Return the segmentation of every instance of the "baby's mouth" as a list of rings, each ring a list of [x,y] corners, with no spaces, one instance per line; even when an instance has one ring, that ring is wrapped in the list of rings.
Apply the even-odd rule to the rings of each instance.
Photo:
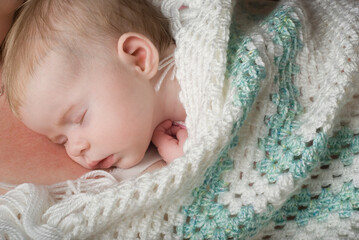
[[[112,166],[115,162],[115,159],[113,154],[111,154],[111,155],[107,157],[102,160],[97,164],[96,168],[105,169],[112,167]]]

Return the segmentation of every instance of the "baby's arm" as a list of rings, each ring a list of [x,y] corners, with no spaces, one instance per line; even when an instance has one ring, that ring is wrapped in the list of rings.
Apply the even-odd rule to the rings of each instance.
[[[158,152],[165,162],[170,163],[175,159],[183,155],[184,155],[183,148],[184,143],[188,136],[186,128],[182,126],[178,125],[174,125],[171,120],[166,120],[159,125],[155,130],[152,139],[153,144],[157,147]]]

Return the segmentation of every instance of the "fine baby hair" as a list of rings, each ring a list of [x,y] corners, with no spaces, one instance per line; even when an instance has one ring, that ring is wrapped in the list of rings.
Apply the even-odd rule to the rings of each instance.
[[[170,20],[171,28],[176,44],[174,55],[176,66],[176,78],[181,88],[179,97],[186,111],[185,123],[189,136],[183,148],[185,154],[166,167],[131,180],[118,183],[106,172],[100,171],[84,178],[48,187],[23,184],[0,199],[0,215],[5,218],[0,224],[0,236],[29,239],[266,239],[358,239],[359,213],[359,109],[359,48],[358,1],[303,0],[262,1],[236,0],[152,0]],[[175,81],[165,81],[160,91]]]
[[[89,169],[117,167],[126,169],[132,167],[142,160],[151,141],[155,144],[164,160],[169,162],[184,153],[177,145],[178,139],[181,147],[186,137],[186,130],[171,125],[173,121],[184,121],[186,113],[178,97],[180,87],[176,81],[162,81],[172,68],[172,80],[174,79],[175,68],[172,53],[175,47],[169,29],[169,22],[150,4],[145,1],[125,1],[111,0],[103,2],[95,0],[74,2],[54,0],[49,1],[31,0],[26,3],[15,24],[14,30],[10,31],[6,48],[4,69],[5,87],[12,110],[25,125],[33,131],[45,136],[53,142],[64,146],[68,155],[76,162]],[[164,127],[160,124],[168,121]]]
[[[50,50],[57,48],[67,49],[72,55],[81,56],[78,46],[84,43],[91,42],[100,45],[106,42],[115,45],[119,37],[123,34],[130,31],[139,33],[149,38],[158,50],[161,59],[161,54],[173,41],[170,33],[168,20],[163,16],[161,12],[145,0],[78,0],[74,1],[66,0],[29,0],[24,3],[19,16],[9,34],[4,52],[4,62],[3,81],[11,108],[19,118],[19,108],[23,102],[23,97],[27,82],[37,66]]]

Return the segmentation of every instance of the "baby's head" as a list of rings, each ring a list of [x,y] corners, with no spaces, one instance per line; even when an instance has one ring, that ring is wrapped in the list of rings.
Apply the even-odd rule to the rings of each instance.
[[[156,103],[153,85],[157,76],[159,59],[167,54],[172,41],[167,20],[151,4],[144,0],[29,0],[25,4],[8,36],[4,54],[3,80],[9,103],[15,115],[31,129],[46,136],[55,143],[64,144],[68,154],[75,161],[87,168],[107,168],[113,166],[127,168],[136,165],[142,158],[150,142],[155,125]]]

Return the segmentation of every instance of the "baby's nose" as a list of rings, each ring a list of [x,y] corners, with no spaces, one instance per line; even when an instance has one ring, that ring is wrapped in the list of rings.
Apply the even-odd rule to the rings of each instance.
[[[89,144],[85,139],[78,139],[72,142],[72,143],[70,142],[68,146],[67,150],[70,156],[77,157],[84,155],[87,149],[88,150],[90,145]]]

